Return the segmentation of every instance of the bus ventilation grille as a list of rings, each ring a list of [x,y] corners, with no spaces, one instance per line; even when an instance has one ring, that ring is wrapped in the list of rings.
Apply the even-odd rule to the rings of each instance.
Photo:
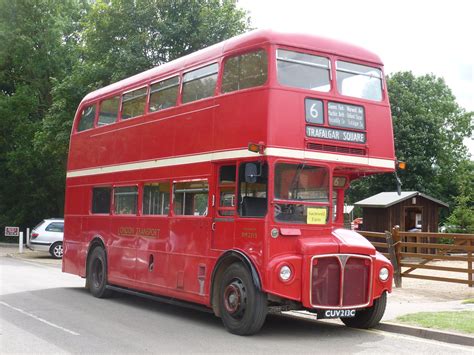
[[[315,308],[341,308],[362,307],[368,305],[370,301],[371,277],[371,259],[348,255],[336,255],[332,256],[317,257],[313,259],[312,268],[311,303]]]
[[[332,152],[339,153],[347,154],[360,155],[366,155],[366,151],[365,149],[355,148],[343,147],[330,145],[313,143],[308,143],[307,148],[313,150]]]

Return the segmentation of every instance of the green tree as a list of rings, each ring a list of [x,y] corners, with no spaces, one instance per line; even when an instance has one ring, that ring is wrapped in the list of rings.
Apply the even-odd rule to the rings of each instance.
[[[78,16],[80,4],[76,1],[52,0],[16,1],[0,0],[0,83],[0,225],[11,224],[32,224],[47,215],[54,215],[58,210],[56,199],[48,194],[47,180],[49,175],[48,171],[55,168],[42,158],[35,149],[34,141],[36,132],[40,129],[42,121],[52,104],[52,88],[54,80],[62,80],[71,69],[74,58],[72,50],[76,45],[74,34],[74,16]]]
[[[392,113],[396,155],[399,160],[407,162],[407,169],[399,172],[400,177],[403,184],[403,190],[416,190],[435,197],[452,204],[455,196],[459,194],[459,186],[453,182],[458,175],[458,171],[460,164],[467,160],[468,156],[466,148],[463,144],[463,139],[471,135],[473,127],[472,117],[474,113],[468,113],[457,104],[454,96],[444,80],[433,75],[414,76],[411,72],[400,72],[388,77],[387,81]],[[395,179],[392,174],[385,174],[372,176],[353,183],[349,192],[350,201],[354,202],[382,191],[396,191]]]
[[[86,93],[116,81],[241,33],[249,28],[248,16],[230,0],[185,1],[163,0],[112,1],[64,0],[0,0],[0,110],[0,225],[13,224],[29,226],[46,217],[63,215],[64,186],[69,136],[75,111],[80,101]]]
[[[446,222],[448,232],[457,233],[474,233],[474,161],[466,161],[461,163],[459,169],[458,168],[457,182],[459,193],[454,199],[455,203],[454,209],[447,219]]]

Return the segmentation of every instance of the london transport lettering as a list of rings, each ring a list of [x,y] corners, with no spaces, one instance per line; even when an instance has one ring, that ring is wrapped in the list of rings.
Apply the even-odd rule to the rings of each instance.
[[[322,127],[306,126],[306,132],[307,136],[311,137],[331,140],[335,140],[348,142],[359,143],[366,143],[366,137],[365,133],[348,131],[344,130],[331,129]]]
[[[160,230],[155,228],[137,228],[125,226],[121,226],[123,227],[119,227],[118,232],[117,234],[121,236],[136,236],[134,235],[145,237],[154,237],[158,238]]]

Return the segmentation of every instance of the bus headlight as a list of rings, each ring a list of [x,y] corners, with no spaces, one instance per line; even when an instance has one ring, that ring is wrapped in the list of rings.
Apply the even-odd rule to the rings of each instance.
[[[389,276],[389,271],[386,267],[382,267],[379,272],[379,279],[382,281],[387,281],[387,280]]]
[[[287,265],[283,265],[280,269],[279,275],[282,281],[287,281],[291,278],[292,274],[291,268]]]

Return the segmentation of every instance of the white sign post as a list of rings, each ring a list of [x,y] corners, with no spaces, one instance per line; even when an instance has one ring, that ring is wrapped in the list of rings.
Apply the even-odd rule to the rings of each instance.
[[[23,232],[20,232],[19,235],[19,253],[23,253]]]

